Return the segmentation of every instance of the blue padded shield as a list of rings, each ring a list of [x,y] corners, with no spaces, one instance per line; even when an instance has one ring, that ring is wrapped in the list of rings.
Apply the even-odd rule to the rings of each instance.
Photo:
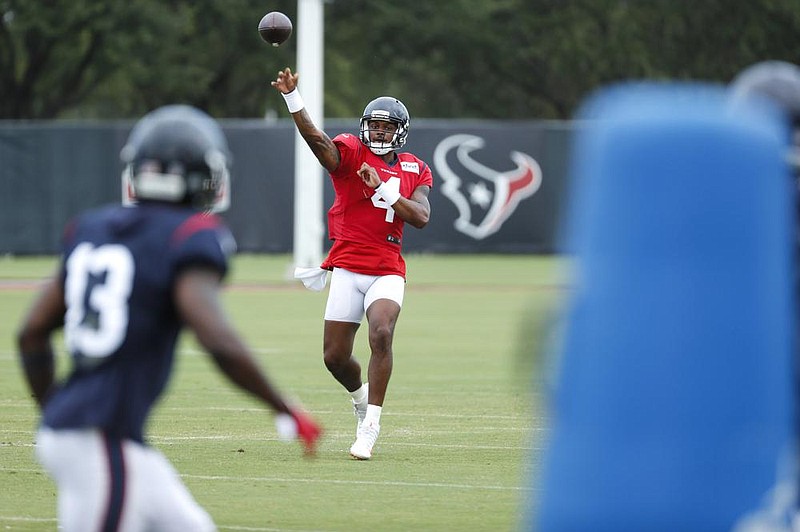
[[[790,278],[793,225],[791,178],[783,157],[790,136],[784,120],[772,109],[743,105],[733,109],[723,88],[696,84],[628,84],[603,89],[584,105],[572,159],[570,203],[566,223],[567,250],[575,260],[574,288],[565,317],[565,336],[553,354],[557,370],[551,402],[551,428],[543,460],[543,474],[535,483],[534,516],[529,524],[536,531],[730,531],[741,518],[761,506],[790,443],[792,415],[792,291]]]

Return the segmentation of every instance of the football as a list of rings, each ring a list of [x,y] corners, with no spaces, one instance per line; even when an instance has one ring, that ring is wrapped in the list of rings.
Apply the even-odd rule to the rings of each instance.
[[[292,23],[288,16],[278,11],[274,11],[266,14],[259,22],[258,30],[261,37],[264,41],[274,46],[278,46],[285,42],[291,36],[293,28]]]

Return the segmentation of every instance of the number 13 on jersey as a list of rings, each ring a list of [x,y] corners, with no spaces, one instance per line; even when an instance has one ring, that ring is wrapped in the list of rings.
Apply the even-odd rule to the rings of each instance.
[[[67,305],[65,320],[66,343],[73,353],[79,353],[96,361],[112,355],[124,341],[128,325],[129,313],[128,305],[134,279],[135,265],[130,251],[122,245],[112,244],[96,247],[84,241],[74,249],[67,260],[66,267],[67,272],[65,301]]]

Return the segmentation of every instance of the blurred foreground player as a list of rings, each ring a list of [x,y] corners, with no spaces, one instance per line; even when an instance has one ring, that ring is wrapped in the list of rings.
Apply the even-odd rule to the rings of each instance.
[[[731,82],[730,88],[734,102],[740,104],[749,99],[764,99],[778,106],[784,113],[791,126],[791,138],[788,143],[789,149],[786,157],[792,171],[795,214],[794,290],[795,306],[800,302],[800,222],[800,146],[800,67],[791,63],[775,60],[768,60],[753,64],[742,70]],[[796,436],[800,443],[800,340],[800,322],[795,327],[795,346],[794,359]],[[800,530],[800,474],[795,483],[795,517],[794,530]],[[800,308],[795,313],[795,320],[800,319]],[[800,467],[800,457],[794,467]]]
[[[775,60],[769,60],[754,64],[741,71],[731,82],[730,88],[734,102],[739,104],[751,99],[762,99],[771,102],[779,107],[790,123],[792,136],[789,140],[789,150],[786,158],[791,167],[794,180],[794,189],[796,194],[800,192],[800,67],[791,63]],[[796,234],[798,251],[800,249],[800,228]],[[800,195],[794,202],[800,214]],[[800,274],[796,285],[800,290]]]
[[[25,376],[43,414],[36,444],[37,457],[58,486],[58,529],[68,531],[114,530],[207,531],[216,529],[208,513],[195,501],[163,454],[145,444],[144,426],[152,407],[166,386],[172,368],[176,341],[183,326],[188,326],[225,375],[238,386],[257,397],[276,413],[276,425],[282,439],[301,438],[308,452],[313,451],[321,430],[306,414],[290,407],[262,373],[251,353],[227,319],[220,301],[220,286],[236,243],[220,218],[208,212],[227,206],[228,156],[226,139],[214,119],[189,106],[166,106],[147,114],[134,128],[122,154],[137,203],[128,207],[116,205],[85,212],[70,223],[64,232],[62,267],[42,289],[18,333],[18,345]],[[63,326],[74,369],[64,383],[54,383],[53,333]]]
[[[286,67],[271,84],[283,95],[299,132],[321,164],[329,172],[337,198],[328,213],[329,235],[334,244],[320,268],[307,269],[304,285],[322,289],[327,271],[332,269],[331,284],[325,313],[323,357],[327,368],[334,377],[351,395],[358,420],[356,440],[350,449],[351,457],[369,460],[380,430],[380,417],[393,365],[393,341],[395,326],[403,302],[406,268],[401,252],[403,228],[405,223],[421,229],[427,224],[430,214],[428,196],[432,183],[432,174],[428,165],[412,154],[396,152],[405,144],[410,124],[408,110],[398,99],[380,96],[367,105],[361,118],[359,136],[340,134],[332,140],[315,125],[304,106],[297,87],[298,75]],[[352,356],[355,336],[365,313],[369,327],[369,344],[371,352],[368,370],[368,385],[362,383],[360,363]]]

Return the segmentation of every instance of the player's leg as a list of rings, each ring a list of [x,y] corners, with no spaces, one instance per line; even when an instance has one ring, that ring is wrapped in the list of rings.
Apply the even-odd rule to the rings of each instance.
[[[36,453],[37,459],[55,482],[57,487],[57,510],[59,529],[65,532],[79,532],[104,529],[106,523],[111,519],[115,528],[121,507],[109,508],[109,501],[115,499],[109,491],[110,481],[109,473],[113,471],[110,465],[102,436],[98,431],[89,429],[79,430],[55,430],[44,427],[37,432]]]
[[[351,455],[358,459],[369,459],[380,431],[380,419],[386,392],[393,368],[393,339],[395,327],[402,306],[405,283],[404,278],[394,275],[377,277],[367,289],[364,302],[369,328],[369,341],[371,352],[368,370],[369,388],[369,399],[364,419],[358,431],[356,441],[350,449]]]
[[[156,449],[126,440],[125,445],[126,455],[135,472],[131,477],[130,488],[130,506],[135,509],[135,514],[142,516],[136,524],[125,522],[134,526],[120,528],[124,531],[156,530],[168,532],[196,531],[201,532],[212,532],[217,530],[210,516],[196,501],[182,482],[177,472],[163,454]]]
[[[397,302],[389,299],[378,299],[372,303],[367,311],[367,317],[369,329],[369,344],[371,352],[368,368],[368,380],[371,384],[369,392],[369,405],[383,406],[386,392],[393,368],[393,340],[395,327],[401,308]]]
[[[323,348],[323,357],[326,367],[333,376],[350,394],[357,420],[357,431],[360,426],[366,413],[367,403],[367,385],[362,383],[360,363],[353,355],[353,350],[356,333],[363,318],[363,292],[359,287],[360,276],[346,270],[335,268],[331,276],[331,281],[325,313]]]
[[[326,368],[338,382],[351,393],[361,387],[361,367],[356,358],[352,355],[355,337],[360,324],[343,321],[337,321],[326,319],[324,325],[323,350],[323,357]]]
[[[351,393],[361,387],[361,366],[353,356],[353,348],[356,333],[363,318],[363,308],[364,296],[358,287],[358,275],[340,268],[333,268],[328,298],[325,311],[324,320],[323,357],[326,367],[336,380],[340,383]]]
[[[368,370],[368,379],[371,384],[369,392],[369,404],[382,407],[393,366],[393,340],[396,323],[400,313],[404,297],[405,281],[402,277],[395,275],[379,276],[374,280],[366,291],[364,301],[369,329],[369,342],[371,354]]]
[[[367,396],[368,384],[362,383],[360,362],[352,355],[355,335],[359,325],[351,322],[343,322],[326,320],[324,336],[324,359],[326,367],[334,377],[348,392],[351,398],[354,413],[357,422],[356,431],[358,431],[366,414],[367,406]]]

